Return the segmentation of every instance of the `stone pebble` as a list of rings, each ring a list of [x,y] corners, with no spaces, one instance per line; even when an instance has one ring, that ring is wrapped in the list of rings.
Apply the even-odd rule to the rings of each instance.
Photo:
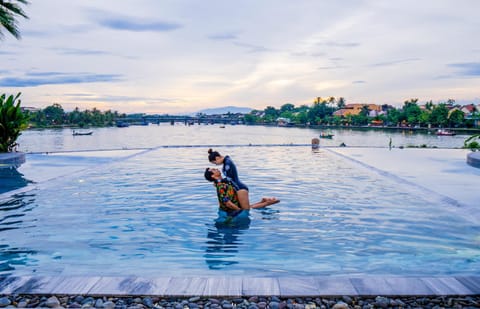
[[[118,297],[106,296],[94,296],[78,295],[74,296],[60,295],[6,295],[0,296],[0,308],[96,308],[119,309],[139,309],[150,308],[173,309],[318,309],[363,309],[386,308],[426,308],[435,309],[450,308],[461,309],[480,308],[480,295],[466,296],[401,296],[397,297],[375,296],[355,296],[327,297],[285,297],[271,296],[219,297],[203,297],[197,296],[183,297],[127,296]]]

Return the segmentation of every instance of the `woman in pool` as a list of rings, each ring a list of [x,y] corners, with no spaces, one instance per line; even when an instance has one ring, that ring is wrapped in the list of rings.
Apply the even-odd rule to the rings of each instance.
[[[237,192],[238,200],[242,209],[250,209],[249,193],[248,188],[245,184],[240,181],[236,167],[230,156],[222,156],[219,152],[208,149],[208,160],[212,163],[218,165],[223,164],[222,172],[226,177],[227,179],[231,180],[233,186],[236,192]],[[280,201],[275,198],[269,198],[270,201],[276,203]]]
[[[275,198],[263,198],[258,202],[251,205],[241,205],[239,201],[238,191],[235,188],[236,186],[234,182],[228,178],[223,178],[221,173],[219,169],[213,168],[206,168],[204,175],[206,180],[213,182],[216,189],[219,203],[219,210],[224,211],[228,217],[235,217],[241,213],[246,213],[248,217],[248,212],[242,212],[245,210],[261,208],[280,202]]]

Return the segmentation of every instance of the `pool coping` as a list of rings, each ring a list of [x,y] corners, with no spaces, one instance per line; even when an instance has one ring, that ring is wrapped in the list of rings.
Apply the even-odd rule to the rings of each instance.
[[[455,295],[480,295],[480,276],[407,277],[393,276],[332,277],[328,276],[253,277],[249,276],[202,277],[162,277],[148,278],[142,277],[66,276],[1,276],[0,281],[0,295],[23,294],[58,295],[78,295],[129,296],[133,295],[178,296],[233,296],[273,296],[288,297],[295,296],[299,297],[314,296],[341,296],[345,295],[356,296],[402,296]]]

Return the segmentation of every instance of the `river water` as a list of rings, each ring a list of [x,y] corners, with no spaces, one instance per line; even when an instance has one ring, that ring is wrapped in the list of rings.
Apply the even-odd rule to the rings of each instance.
[[[186,145],[219,145],[280,144],[307,144],[325,130],[313,128],[294,128],[238,125],[222,128],[218,125],[199,125],[187,126],[178,123],[174,125],[164,123],[160,125],[138,126],[132,126],[125,128],[112,127],[87,129],[79,131],[93,131],[93,135],[85,136],[72,136],[72,129],[58,129],[28,130],[23,132],[18,141],[20,151],[29,152],[48,152],[120,149],[143,148],[152,148],[160,146]],[[321,146],[338,146],[343,143],[348,146],[363,147],[388,147],[391,138],[393,147],[422,146],[444,148],[461,148],[468,135],[444,136],[439,136],[407,130],[398,131],[340,129],[332,129],[327,132],[334,134],[333,139],[321,139]]]

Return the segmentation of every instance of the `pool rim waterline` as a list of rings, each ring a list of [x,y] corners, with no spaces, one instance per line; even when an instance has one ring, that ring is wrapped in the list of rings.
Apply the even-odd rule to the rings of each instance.
[[[403,295],[471,295],[480,293],[480,280],[478,274],[472,274],[472,276],[434,277],[390,277],[386,276],[342,277],[286,277],[268,278],[243,276],[232,278],[206,277],[191,278],[187,277],[167,277],[148,279],[133,277],[120,278],[116,277],[70,277],[62,279],[61,277],[17,277],[9,276],[1,278],[0,286],[2,294],[18,293],[63,294],[93,294],[124,295],[171,295],[209,295],[213,296],[272,295],[298,296],[303,295]],[[59,286],[54,287],[47,282],[55,282],[59,285],[70,286],[70,292],[62,290]],[[171,294],[173,286],[179,294]],[[194,288],[195,285],[204,287],[202,292],[200,287]],[[25,191],[39,188],[34,186]],[[125,286],[123,292],[119,285]],[[326,282],[322,287],[319,282]],[[80,285],[81,289],[73,288]],[[291,288],[292,284],[297,288]],[[224,287],[228,287],[227,291]]]

